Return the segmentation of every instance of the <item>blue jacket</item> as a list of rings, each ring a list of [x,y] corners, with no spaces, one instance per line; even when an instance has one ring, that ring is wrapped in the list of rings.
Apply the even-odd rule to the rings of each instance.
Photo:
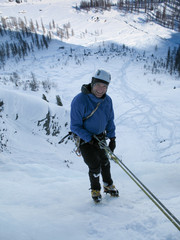
[[[112,101],[110,97],[106,94],[105,94],[104,98],[98,98],[94,95],[91,92],[91,88],[90,84],[87,85],[83,85],[81,91],[78,95],[73,98],[71,105],[71,126],[70,124],[71,131],[77,135],[86,142],[92,141],[91,140],[93,135],[97,135],[105,131],[106,131],[106,137],[111,138],[115,137],[114,111],[113,110]],[[95,113],[88,119],[84,121],[83,122],[83,118],[87,117],[96,107],[99,100],[101,103]]]

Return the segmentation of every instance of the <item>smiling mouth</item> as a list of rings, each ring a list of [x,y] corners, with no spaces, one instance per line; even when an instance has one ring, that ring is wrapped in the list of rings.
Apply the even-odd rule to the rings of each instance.
[[[104,94],[102,93],[96,93],[97,96],[102,96]]]
[[[95,92],[99,95],[103,94],[104,93]]]

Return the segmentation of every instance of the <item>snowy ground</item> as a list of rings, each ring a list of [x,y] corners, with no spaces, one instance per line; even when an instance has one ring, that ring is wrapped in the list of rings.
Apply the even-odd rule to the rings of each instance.
[[[80,62],[78,65],[75,58],[62,57],[62,53],[59,47],[63,45],[57,40],[53,40],[49,49],[27,57],[24,62],[19,62],[17,66],[12,58],[1,72],[0,86],[0,98],[4,101],[3,121],[0,122],[2,127],[7,129],[8,146],[6,151],[0,153],[0,239],[5,240],[72,240],[97,240],[101,239],[106,240],[126,239],[131,240],[179,240],[180,234],[176,228],[121,169],[113,161],[111,165],[114,182],[120,193],[120,198],[113,198],[103,194],[103,202],[97,205],[92,202],[89,189],[88,170],[81,157],[77,157],[73,151],[74,146],[73,142],[58,144],[59,140],[69,131],[69,114],[71,100],[80,90],[82,84],[90,81],[92,75],[97,68],[103,68],[112,73],[112,81],[107,93],[112,97],[114,105],[117,137],[117,147],[115,152],[138,178],[151,190],[178,219],[180,218],[180,112],[179,104],[180,98],[180,85],[179,78],[165,74],[152,75],[150,71],[145,72],[142,61],[137,62],[134,53],[134,61],[130,54],[126,56],[102,56],[94,54],[84,59],[81,54],[82,46],[95,50],[102,40],[108,43],[125,44],[130,47],[135,47],[136,51],[151,53],[158,44],[157,54],[166,56],[168,46],[177,46],[180,42],[180,34],[153,24],[145,24],[143,16],[118,14],[115,10],[101,14],[99,23],[93,20],[99,13],[77,12],[71,7],[76,5],[75,1],[56,0],[34,1],[27,0],[27,3],[17,4],[1,0],[0,5],[1,16],[21,16],[24,9],[24,16],[38,20],[42,17],[44,22],[48,24],[53,18],[60,25],[70,21],[76,35],[63,44],[67,52],[73,47]],[[39,92],[24,91],[22,85],[18,88],[10,82],[4,83],[3,77],[8,78],[13,72],[17,72],[22,81],[28,78],[32,71],[40,82],[45,78],[55,85],[47,94],[40,88]],[[39,121],[45,118],[49,108],[52,115],[56,115],[55,119],[61,126],[60,133],[57,137],[47,136],[41,126],[37,126]],[[55,97],[58,93],[63,101],[63,107],[57,107]],[[44,92],[47,96],[49,103],[41,99]],[[81,35],[87,27],[88,32],[83,39]],[[97,36],[91,34],[98,30],[101,34]]]

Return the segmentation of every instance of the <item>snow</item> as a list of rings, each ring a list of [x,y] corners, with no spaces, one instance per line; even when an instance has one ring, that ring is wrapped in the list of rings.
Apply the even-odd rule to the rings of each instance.
[[[103,199],[100,204],[94,204],[91,198],[89,188],[88,170],[82,158],[77,156],[74,152],[74,143],[70,141],[58,144],[59,140],[69,132],[69,116],[71,100],[80,90],[82,84],[90,82],[93,73],[100,67],[112,73],[112,80],[107,93],[112,97],[115,113],[117,144],[115,153],[123,162],[160,200],[179,220],[180,216],[180,110],[179,106],[180,96],[180,82],[177,76],[165,73],[153,74],[149,71],[144,69],[145,60],[137,60],[137,56],[142,55],[145,50],[148,59],[152,53],[165,59],[169,45],[176,48],[180,42],[180,34],[172,30],[166,29],[154,23],[145,23],[145,15],[125,14],[118,12],[113,8],[111,12],[77,11],[73,7],[81,1],[66,0],[27,0],[20,4],[1,0],[0,5],[1,16],[25,17],[34,20],[43,21],[46,28],[52,19],[60,26],[69,22],[75,34],[63,43],[57,38],[53,39],[47,51],[38,51],[26,57],[24,61],[17,62],[13,59],[9,60],[1,71],[0,88],[0,98],[4,103],[4,110],[0,119],[1,129],[7,129],[4,134],[8,140],[6,149],[0,153],[0,240],[57,240],[61,239],[68,240],[95,240],[99,239],[108,240],[125,239],[132,240],[178,240],[180,236],[178,230],[123,171],[117,164],[111,162],[112,175],[114,182],[120,193],[120,198],[113,198],[102,193]],[[41,86],[38,92],[23,89],[23,82],[30,79],[33,72],[39,82],[49,81],[51,88],[47,93]],[[125,56],[108,51],[106,55],[96,54],[100,48],[109,49],[112,43],[116,46],[123,44],[134,49],[133,54],[129,53]],[[60,133],[55,136],[47,135],[43,126],[45,117],[49,110],[54,122],[60,126]],[[20,83],[18,87],[8,80],[14,71],[18,74]],[[63,107],[56,105],[56,94],[61,97]],[[83,56],[84,49],[92,52],[88,57]],[[46,95],[49,102],[42,100],[42,94]],[[74,57],[68,57],[73,48]],[[101,21],[94,21],[98,16]]]

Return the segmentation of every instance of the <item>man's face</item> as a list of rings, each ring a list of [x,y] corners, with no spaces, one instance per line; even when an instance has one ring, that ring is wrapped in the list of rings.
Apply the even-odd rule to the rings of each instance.
[[[98,98],[101,98],[107,91],[108,85],[107,85],[103,83],[95,83],[92,88],[91,92]]]

